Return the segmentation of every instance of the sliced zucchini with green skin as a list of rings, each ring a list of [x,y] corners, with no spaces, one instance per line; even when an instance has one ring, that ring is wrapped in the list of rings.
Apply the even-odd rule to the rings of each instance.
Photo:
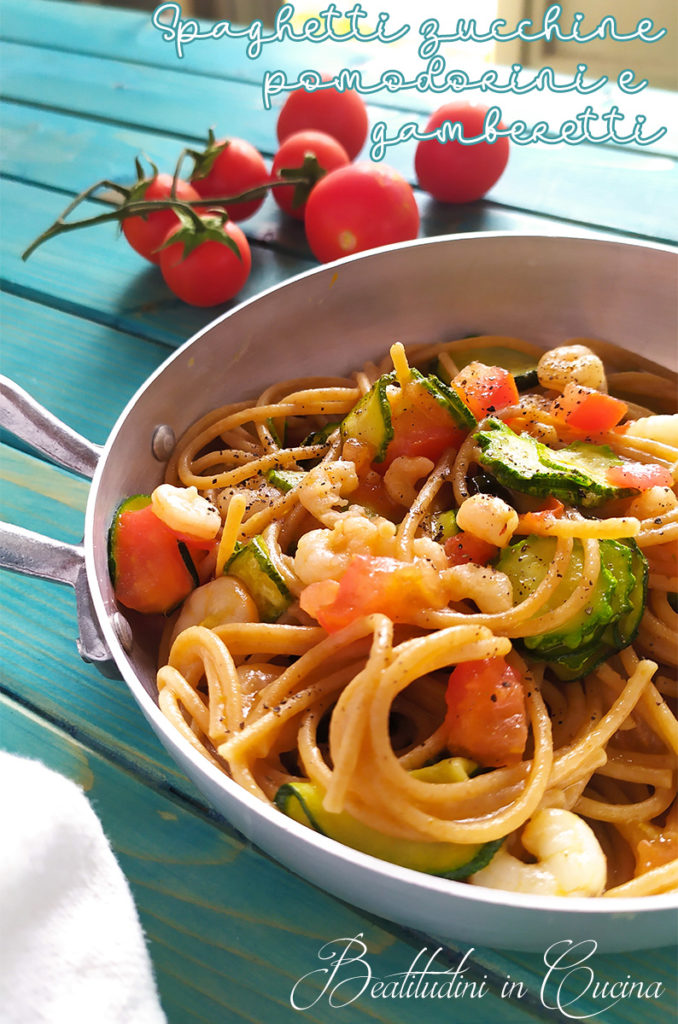
[[[375,453],[371,461],[376,463],[384,461],[388,446],[394,435],[391,408],[387,392],[388,386],[397,387],[396,373],[392,372],[381,376],[344,419],[341,424],[342,441],[353,438],[370,446]],[[414,368],[411,371],[411,381],[417,385],[447,412],[457,428],[471,431],[476,425],[476,419],[457,393],[433,375],[427,377]]]
[[[632,585],[629,560],[626,574],[617,579],[608,565],[617,554],[621,560],[621,545],[617,545],[614,552],[604,551],[615,542],[601,541],[601,567],[596,584],[585,606],[564,624],[549,632],[523,638],[523,645],[529,651],[550,658],[580,650],[600,635],[602,631],[621,611],[618,594],[618,587],[627,595]],[[529,536],[503,550],[496,564],[497,569],[507,575],[513,584],[514,604],[519,604],[534,592],[545,577],[554,557],[557,541],[552,537]],[[580,541],[575,540],[567,572],[546,603],[539,610],[538,615],[552,611],[564,604],[581,582],[584,559],[583,548]]]
[[[151,495],[143,494],[137,494],[126,499],[116,508],[109,530],[107,543],[108,565],[111,582],[115,587],[117,571],[115,553],[119,521],[122,514],[129,511],[136,511],[145,507],[151,503]],[[191,560],[191,571],[196,573]]]
[[[395,373],[382,375],[346,416],[341,424],[341,434],[342,442],[352,438],[369,445],[374,451],[373,462],[380,462],[385,459],[387,447],[393,437],[393,430],[390,405],[387,395],[387,387],[395,382]]]
[[[274,486],[284,493],[286,493],[291,490],[300,483],[307,474],[305,470],[287,470],[274,468],[268,471],[267,476],[267,480]]]
[[[526,434],[519,435],[497,418],[490,418],[474,436],[480,449],[479,462],[506,487],[539,497],[552,496],[568,504],[595,507],[609,500],[638,494],[637,489],[615,487],[607,482],[607,470],[623,462],[609,447],[577,442],[556,451]]]
[[[339,421],[327,424],[318,430],[311,433],[302,441],[302,446],[309,446],[321,444],[326,444],[330,436],[342,425]]]
[[[648,576],[649,572],[648,563],[634,540],[617,545],[626,547],[630,554],[631,567],[631,584],[626,607],[614,621],[604,628],[598,641],[576,652],[555,657],[553,651],[549,656],[549,666],[562,681],[572,681],[586,676],[607,659],[630,645],[634,640],[639,630],[645,608]]]
[[[442,543],[460,532],[457,524],[456,515],[456,510],[452,509],[437,513],[431,516],[430,521],[431,538],[440,543]]]
[[[623,612],[614,625],[614,642],[618,651],[632,644],[638,633],[646,604],[649,573],[649,566],[647,560],[636,542],[632,539],[623,542],[625,547],[631,552],[631,559],[633,582],[629,597],[629,608]]]
[[[451,388],[439,378],[434,375],[425,376],[415,369],[412,369],[412,379],[421,385],[449,414],[458,427],[465,430],[471,430],[478,424],[474,415],[455,390]]]
[[[630,644],[637,634],[645,606],[648,569],[646,560],[634,541],[601,540],[599,544],[601,556],[601,569],[596,586],[585,607],[557,629],[548,633],[525,638],[519,643],[532,657],[546,662],[557,676],[564,682],[584,677],[605,660]],[[497,567],[511,578],[514,586],[514,603],[518,603],[534,591],[545,575],[555,550],[556,539],[530,536],[504,550],[497,562]],[[581,576],[583,556],[580,541],[575,541],[568,571],[554,593],[541,611],[548,611],[561,605],[574,591]]]
[[[278,790],[275,799],[276,806],[289,817],[342,844],[385,861],[415,870],[454,879],[465,878],[487,865],[502,843],[503,839],[481,844],[460,844],[439,842],[411,841],[386,835],[360,822],[345,812],[329,814],[322,806],[323,792],[311,782],[284,783]]]
[[[538,386],[537,359],[533,355],[510,348],[497,345],[488,345],[466,350],[458,349],[450,352],[450,356],[460,371],[472,362],[479,362],[487,366],[498,366],[510,372],[513,376],[517,387],[519,391],[525,391]],[[439,357],[432,371],[441,379],[449,385],[451,377]]]
[[[256,536],[245,545],[237,544],[234,552],[223,569],[225,574],[237,577],[245,586],[256,605],[262,620],[266,622],[275,622],[290,605],[292,598],[284,581],[272,563],[267,547],[261,536]]]

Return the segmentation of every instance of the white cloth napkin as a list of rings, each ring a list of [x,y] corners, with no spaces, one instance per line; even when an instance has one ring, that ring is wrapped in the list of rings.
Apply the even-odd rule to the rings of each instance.
[[[7,1024],[167,1024],[159,1003],[149,957],[131,893],[96,816],[83,792],[73,783],[34,761],[0,752],[0,1018]]]

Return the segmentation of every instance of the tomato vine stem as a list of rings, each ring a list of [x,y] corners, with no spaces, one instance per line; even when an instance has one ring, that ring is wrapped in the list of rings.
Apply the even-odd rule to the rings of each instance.
[[[274,179],[233,196],[208,198],[187,202],[170,197],[163,199],[128,201],[132,188],[104,179],[90,186],[73,199],[54,222],[26,248],[21,257],[24,261],[43,243],[56,236],[86,227],[113,221],[121,222],[129,217],[146,215],[164,209],[172,209],[183,212],[198,226],[202,223],[197,209],[221,207],[238,202],[265,196],[269,189],[297,184],[308,184],[310,179],[305,173],[278,180]],[[65,220],[78,206],[88,200],[116,203],[116,209],[93,216],[71,221]],[[113,197],[96,196],[100,190],[112,191],[121,197],[118,203]]]

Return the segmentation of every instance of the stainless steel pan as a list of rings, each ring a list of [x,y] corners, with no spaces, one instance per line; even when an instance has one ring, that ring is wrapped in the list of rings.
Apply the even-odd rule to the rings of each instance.
[[[194,752],[174,731],[156,707],[154,643],[141,620],[116,607],[107,569],[106,535],[113,512],[122,497],[152,489],[160,480],[175,438],[210,408],[257,393],[275,380],[307,374],[343,373],[384,352],[395,339],[410,343],[485,333],[523,336],[547,347],[573,337],[602,338],[676,368],[678,256],[675,250],[607,239],[481,234],[418,241],[361,255],[298,276],[226,313],[191,339],[155,372],[124,409],[103,449],[93,445],[53,418],[10,382],[3,387],[1,423],[56,462],[92,479],[82,547],[60,543],[3,524],[1,566],[71,584],[78,594],[79,653],[107,674],[121,675],[167,750],[213,805],[253,842],[309,880],[363,908],[444,939],[542,951],[557,938],[594,939],[607,951],[657,946],[674,940],[676,896],[621,901],[544,899],[490,891],[397,868],[345,848],[294,823],[255,800]]]

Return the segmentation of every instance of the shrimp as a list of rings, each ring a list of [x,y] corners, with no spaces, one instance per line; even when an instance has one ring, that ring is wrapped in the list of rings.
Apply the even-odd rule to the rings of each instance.
[[[469,599],[474,601],[481,613],[492,614],[508,611],[513,605],[513,584],[506,574],[490,567],[469,563],[449,568],[443,573],[449,600],[458,601]]]
[[[582,818],[570,811],[558,808],[545,808],[536,812],[523,831],[522,842],[526,850],[537,858],[537,863],[525,863],[501,848],[487,866],[470,877],[471,883],[488,887],[523,893],[576,897],[600,896],[605,888],[607,872],[606,858],[592,829]]]
[[[487,494],[479,493],[466,498],[462,503],[457,513],[457,524],[460,529],[500,548],[507,546],[519,524],[518,515],[514,509],[499,497]]]
[[[226,623],[243,622],[259,622],[259,617],[257,607],[245,588],[235,577],[221,576],[195,589],[184,602],[179,615],[174,625],[170,642],[170,646],[181,632],[192,626],[204,626],[210,629]]]
[[[330,579],[338,580],[344,573],[352,557],[356,555],[397,558],[396,525],[380,516],[369,517],[355,507],[339,518],[331,529],[319,529],[310,531],[300,538],[294,559],[294,571],[305,585]],[[440,571],[449,566],[442,546],[429,538],[420,537],[414,539],[413,550],[415,560],[424,559]]]
[[[200,495],[196,487],[176,487],[170,484],[161,484],[152,492],[151,500],[154,513],[173,530],[203,539],[213,539],[221,528],[221,518],[218,511],[207,499]]]
[[[537,370],[540,385],[549,390],[563,392],[568,383],[572,383],[602,391],[607,391],[607,384],[602,360],[584,345],[572,344],[557,347],[544,353],[539,360]]]
[[[333,462],[323,463],[311,469],[299,489],[299,500],[302,506],[324,525],[331,527],[342,514],[337,509],[337,505],[345,510],[348,504],[343,494],[350,493],[360,485],[355,466],[352,462],[338,460]]]

